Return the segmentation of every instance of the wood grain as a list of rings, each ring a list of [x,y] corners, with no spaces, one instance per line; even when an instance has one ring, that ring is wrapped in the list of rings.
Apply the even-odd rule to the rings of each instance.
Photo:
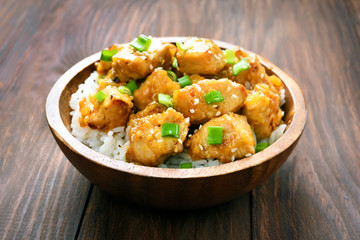
[[[60,74],[53,69],[59,58],[54,57],[54,52],[50,49],[56,49],[59,42],[48,42],[48,38],[57,34],[48,23],[52,17],[46,13],[52,12],[59,2],[17,2],[6,2],[0,11],[1,18],[0,85],[0,106],[1,112],[0,125],[2,132],[0,139],[0,239],[50,239],[61,238],[65,239],[74,238],[76,233],[89,190],[90,183],[75,170],[59,150],[48,130],[44,106],[47,93]]]
[[[360,101],[359,60],[360,53],[359,22],[360,10],[358,1],[314,0],[286,1],[282,0],[252,1],[218,0],[185,2],[177,1],[84,1],[64,0],[44,1],[1,1],[0,16],[0,127],[2,131],[0,138],[0,239],[54,239],[89,238],[108,239],[132,237],[165,239],[170,238],[203,238],[258,239],[360,239],[360,182],[358,153],[360,109],[358,105]],[[303,136],[292,156],[270,180],[258,187],[252,194],[218,207],[191,212],[172,213],[140,208],[114,198],[95,188],[91,190],[90,183],[69,164],[54,141],[45,121],[44,108],[45,98],[57,78],[76,62],[116,42],[127,42],[141,33],[157,36],[176,36],[193,35],[212,38],[238,44],[269,59],[297,80],[305,95],[308,107],[308,124]]]
[[[237,200],[211,208],[188,211],[168,211],[144,208],[114,197],[95,187],[88,206],[79,235],[79,239],[164,239],[236,239],[240,237],[242,239],[250,239],[250,210],[248,206],[249,200],[249,194],[244,195]]]

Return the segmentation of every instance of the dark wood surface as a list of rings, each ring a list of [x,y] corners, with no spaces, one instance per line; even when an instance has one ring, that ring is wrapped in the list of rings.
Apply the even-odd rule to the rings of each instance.
[[[282,0],[254,1],[92,1],[59,0],[49,1],[4,1],[0,2],[0,169],[0,239],[223,239],[360,239],[360,163],[359,158],[360,126],[360,5],[358,0],[314,0],[286,1]],[[179,36],[196,35],[234,43],[260,54],[276,64],[296,79],[303,91],[308,105],[308,122],[302,138],[292,155],[273,177],[249,193],[234,201],[210,208],[192,211],[174,212],[142,208],[111,196],[94,186],[69,163],[56,144],[47,125],[45,115],[45,99],[53,84],[67,69],[80,60],[116,42],[128,42],[140,33],[156,36]]]

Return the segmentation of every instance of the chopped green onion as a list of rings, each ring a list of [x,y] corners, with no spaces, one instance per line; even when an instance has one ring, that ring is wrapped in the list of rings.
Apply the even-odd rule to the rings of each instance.
[[[185,169],[192,168],[192,163],[191,162],[187,162],[185,163],[181,163],[179,167],[181,168],[179,169]]]
[[[101,54],[100,60],[104,61],[105,62],[112,62],[112,57],[119,51],[116,49],[112,50],[103,50]]]
[[[255,148],[255,152],[257,153],[263,150],[269,146],[269,143],[267,142],[261,142],[263,143],[258,143]]]
[[[184,76],[178,79],[178,81],[180,84],[181,88],[185,88],[184,87],[192,84],[191,80],[188,75],[184,75]]]
[[[124,86],[120,86],[118,89],[119,92],[125,94],[126,94],[130,96],[132,96],[132,92],[131,91],[128,87]]]
[[[242,71],[247,70],[250,68],[250,64],[249,63],[246,59],[247,58],[244,58],[242,59],[237,63],[233,66],[233,75],[236,76]]]
[[[176,57],[174,57],[174,59],[172,63],[172,67],[175,69],[179,68],[178,67],[178,62]]]
[[[207,103],[208,104],[216,103],[217,102],[222,102],[224,99],[220,92],[216,90],[214,90],[209,92],[204,95],[205,100]]]
[[[169,108],[169,107],[173,107],[173,104],[172,99],[170,95],[164,94],[159,93],[158,96],[158,102],[163,105]]]
[[[104,99],[105,99],[107,95],[101,90],[99,91],[95,94],[95,98],[100,102],[104,101]]]
[[[235,51],[231,49],[226,49],[225,52],[226,60],[227,64],[233,65],[235,62]]]
[[[176,44],[177,48],[178,48],[183,51],[186,51],[194,47],[190,45],[185,45],[184,43],[180,42],[176,42]]]
[[[222,144],[223,132],[223,127],[219,126],[209,126],[208,129],[208,133],[207,144],[210,145]]]
[[[175,123],[163,123],[162,126],[162,137],[170,137],[179,138],[179,125]]]
[[[137,40],[130,43],[130,45],[138,51],[142,52],[148,50],[151,44],[151,38],[148,37],[142,34],[137,38]]]
[[[168,76],[172,81],[176,81],[177,79],[177,78],[176,74],[172,71],[166,71]]]
[[[126,88],[127,86],[128,90],[129,88],[132,94],[137,88],[138,90],[138,87],[135,81],[133,80],[132,80],[127,84],[125,86]]]

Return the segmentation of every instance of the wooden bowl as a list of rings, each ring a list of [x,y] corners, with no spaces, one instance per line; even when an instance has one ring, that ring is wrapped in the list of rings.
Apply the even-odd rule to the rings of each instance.
[[[134,165],[109,158],[89,148],[80,142],[72,135],[70,126],[71,120],[69,103],[71,96],[84,81],[95,69],[94,62],[98,61],[101,53],[97,53],[76,64],[60,77],[49,93],[46,104],[46,115],[49,126],[58,144],[63,152],[70,161],[85,177],[105,191],[121,198],[130,200],[141,205],[164,209],[191,209],[207,207],[225,202],[234,199],[256,187],[267,179],[283,164],[297,144],[305,126],[307,113],[304,97],[299,87],[293,79],[273,64],[264,58],[258,56],[261,62],[266,68],[269,74],[275,74],[283,81],[286,91],[286,103],[284,109],[285,114],[284,119],[288,126],[284,135],[272,145],[259,153],[247,158],[218,166],[194,169],[166,169]],[[185,37],[168,37],[161,40],[171,42],[185,41]],[[234,48],[235,45],[219,41],[215,41],[221,48]]]

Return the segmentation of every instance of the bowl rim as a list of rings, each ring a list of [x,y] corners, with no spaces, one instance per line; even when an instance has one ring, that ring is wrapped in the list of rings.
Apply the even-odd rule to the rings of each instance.
[[[100,59],[101,52],[98,52],[80,61],[64,73],[55,83],[50,91],[46,100],[46,116],[50,129],[56,137],[72,151],[80,155],[90,161],[98,165],[118,171],[145,177],[173,179],[184,179],[205,178],[229,174],[237,172],[260,165],[270,160],[291,146],[301,135],[305,127],[307,116],[306,104],[304,96],[298,84],[287,74],[274,64],[265,58],[257,54],[256,55],[264,66],[269,69],[280,78],[288,90],[293,100],[294,108],[294,113],[292,121],[283,136],[270,146],[264,150],[249,157],[239,160],[221,165],[201,168],[185,169],[176,169],[152,167],[137,165],[113,159],[91,149],[82,143],[73,136],[64,125],[60,115],[59,101],[62,93],[69,82],[80,72],[87,67]],[[157,39],[168,42],[183,42],[188,37],[158,37]],[[212,40],[222,48],[234,48],[239,46],[233,44],[216,40]],[[253,52],[240,48],[248,53],[253,54]]]

